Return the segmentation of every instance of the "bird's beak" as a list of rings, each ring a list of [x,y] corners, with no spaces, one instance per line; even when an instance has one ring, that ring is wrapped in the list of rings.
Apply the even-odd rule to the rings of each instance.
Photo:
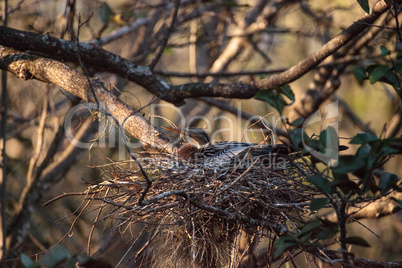
[[[185,134],[185,132],[179,129],[175,129],[168,127],[161,126],[162,128],[170,131],[182,134]]]

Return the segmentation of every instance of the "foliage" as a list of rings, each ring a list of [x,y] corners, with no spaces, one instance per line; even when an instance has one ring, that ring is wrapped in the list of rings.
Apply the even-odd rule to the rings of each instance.
[[[356,144],[361,145],[354,155],[340,155],[338,165],[329,168],[331,176],[322,175],[313,175],[306,178],[308,182],[315,186],[317,190],[321,192],[325,198],[315,198],[310,202],[310,211],[317,211],[325,206],[329,205],[337,210],[346,208],[342,204],[352,205],[363,201],[374,200],[388,194],[393,190],[402,191],[402,188],[397,186],[398,176],[387,172],[382,173],[379,184],[375,184],[375,170],[382,167],[389,157],[396,154],[402,154],[402,138],[398,138],[380,139],[370,133],[360,133],[351,139],[350,144]],[[338,225],[334,230],[334,224],[328,226],[320,219],[305,224],[300,231],[289,236],[281,237],[276,243],[277,248],[275,256],[279,256],[284,252],[294,248],[303,247],[310,245],[320,245],[318,241],[328,239],[334,236],[340,230]],[[351,244],[368,247],[368,243],[362,237],[348,237],[342,240],[346,244]],[[346,219],[351,215],[345,214]],[[324,130],[320,136],[328,130]],[[337,215],[341,215],[338,210]]]
[[[354,72],[355,77],[361,82],[368,79],[370,83],[373,84],[377,82],[383,82],[392,86],[400,98],[402,99],[402,95],[401,91],[402,89],[401,85],[402,71],[402,53],[400,52],[397,53],[394,58],[391,55],[389,50],[382,44],[380,47],[381,56],[384,62],[372,63],[366,66],[359,66],[355,67]]]
[[[290,105],[294,102],[295,98],[295,96],[289,85],[285,85],[275,90],[262,90],[258,92],[255,96],[255,98],[260,100],[265,101],[280,112],[281,113],[282,113],[285,107]],[[287,102],[283,96],[287,97],[290,101],[290,103]]]
[[[116,102],[133,107],[147,120],[158,118],[156,125],[182,125],[165,107],[154,110],[152,105],[162,100],[178,105],[193,97],[249,98],[258,90],[254,100],[234,103],[227,100],[191,99],[181,112],[189,124],[183,127],[205,127],[197,118],[214,121],[209,131],[223,133],[225,118],[236,117],[237,123],[250,122],[254,142],[268,142],[264,130],[277,134],[272,140],[289,144],[292,151],[284,170],[272,170],[257,161],[243,170],[211,166],[209,170],[196,166],[185,170],[170,153],[167,162],[156,163],[146,157],[139,159],[148,161],[152,168],[145,168],[152,180],[146,181],[141,170],[133,169],[134,161],[127,161],[127,155],[142,156],[135,151],[127,152],[121,145],[128,139],[106,128],[97,131],[93,121],[90,129],[86,115],[75,114],[71,125],[66,124],[68,111],[78,103],[63,86],[74,84],[75,76],[60,75],[62,83],[47,82],[64,89],[43,88],[42,80],[27,74],[36,63],[20,66],[19,60],[8,66],[2,65],[3,71],[16,66],[23,70],[16,76],[8,75],[7,90],[9,94],[7,124],[7,149],[20,147],[19,155],[7,156],[6,226],[10,249],[6,258],[14,260],[20,257],[23,267],[72,267],[78,253],[90,248],[111,250],[116,263],[127,256],[135,256],[140,261],[160,252],[146,252],[147,246],[158,240],[160,250],[168,243],[172,252],[160,261],[172,262],[172,254],[187,256],[186,268],[193,265],[197,251],[211,263],[215,262],[204,245],[227,245],[242,230],[251,236],[276,239],[276,251],[266,247],[265,256],[278,258],[285,252],[289,255],[298,250],[309,252],[311,248],[325,248],[334,243],[340,243],[342,260],[337,255],[334,261],[348,262],[348,245],[376,246],[376,258],[393,250],[401,252],[393,243],[381,247],[349,232],[345,226],[357,213],[348,210],[378,200],[390,200],[402,206],[402,201],[393,196],[401,190],[394,156],[402,154],[401,125],[397,118],[401,113],[402,40],[398,16],[402,1],[380,1],[371,5],[368,0],[328,1],[324,6],[321,1],[260,1],[247,3],[231,1],[206,1],[197,3],[181,1],[107,1],[83,4],[78,1],[69,1],[64,5],[51,1],[44,6],[39,1],[10,2],[9,27],[21,30],[19,36],[29,43],[26,48],[19,42],[0,44],[27,55],[26,59],[47,58],[61,65],[65,62],[89,81],[104,82],[116,94],[107,106],[113,108]],[[304,127],[310,116],[327,103],[336,100],[340,102],[342,122],[325,127]],[[343,154],[336,158],[322,159],[320,155],[339,156],[338,126],[340,135],[351,138],[349,144],[353,153]],[[73,147],[68,135],[80,132],[89,141],[91,150]],[[118,250],[106,244],[110,234],[126,231]],[[64,247],[56,246],[47,251],[42,249],[60,243],[59,231],[74,230],[74,239],[61,240]],[[139,141],[152,136],[144,124],[138,123],[134,129]],[[157,239],[140,242],[138,238],[158,225]],[[242,136],[222,134],[220,140],[243,140]],[[42,202],[59,196],[61,200],[43,209]],[[61,46],[54,50],[49,42],[38,46],[38,40],[52,40]],[[336,222],[320,216],[327,210],[334,212]],[[134,111],[122,125],[126,127],[136,115]],[[250,249],[249,259],[254,259],[257,246]],[[91,86],[92,91],[81,95],[91,97],[98,91]],[[352,28],[365,29],[355,34],[348,34]],[[87,169],[88,165],[100,167],[101,172]],[[33,256],[40,251],[45,252],[35,262]],[[382,122],[397,123],[391,132],[390,124],[382,126]],[[349,81],[353,74],[361,86]],[[235,124],[230,126],[232,132],[242,126]],[[266,115],[275,110],[272,122]],[[114,160],[131,166],[125,169]],[[177,240],[185,250],[177,250]],[[125,245],[135,249],[128,254]],[[104,120],[111,119],[108,109]],[[45,99],[42,111],[37,107]],[[249,253],[237,253],[238,259]],[[166,169],[166,164],[173,164],[173,168]],[[382,11],[373,8],[383,5]]]
[[[325,207],[333,207],[337,214],[339,225],[325,221],[320,218],[304,224],[297,232],[279,238],[276,242],[275,257],[279,257],[282,253],[298,248],[306,248],[307,246],[322,247],[322,241],[336,236],[340,231],[345,234],[338,239],[341,244],[346,245],[351,244],[366,247],[371,246],[360,236],[345,237],[346,231],[344,223],[351,216],[346,209],[364,201],[373,201],[387,195],[392,191],[402,191],[402,188],[398,186],[398,175],[387,172],[382,172],[377,185],[375,172],[380,169],[393,155],[402,154],[402,137],[394,137],[382,139],[371,133],[360,133],[351,138],[349,144],[360,146],[354,155],[340,155],[337,164],[327,167],[329,176],[317,170],[315,174],[306,177],[306,181],[315,187],[325,197],[319,198],[313,198],[310,203],[310,211],[315,212]],[[399,95],[400,91],[400,78],[402,66],[401,53],[398,53],[395,60],[390,59],[385,62],[389,65],[373,64],[366,67],[359,66],[354,69],[355,78],[361,80],[368,79],[372,84],[381,81],[392,85]],[[320,152],[324,152],[331,147],[328,141],[335,141],[338,147],[338,139],[337,132],[330,126],[314,138],[310,138],[301,127],[289,131],[291,139],[295,146],[303,148],[303,152],[306,156],[312,150]],[[256,98],[267,102],[277,109],[279,113],[282,113],[286,103],[279,92],[287,96],[293,101],[294,95],[290,88],[286,87],[286,91],[265,92],[257,94]],[[390,54],[385,46],[380,46],[383,60]],[[328,164],[320,159],[318,163]],[[298,125],[301,123],[293,123],[289,125]]]
[[[40,260],[36,261],[34,261],[24,253],[21,254],[21,262],[25,268],[48,267],[48,268],[63,267],[72,267],[69,265],[74,265],[73,261],[71,254],[64,247],[60,245],[56,245],[56,246],[50,249]]]

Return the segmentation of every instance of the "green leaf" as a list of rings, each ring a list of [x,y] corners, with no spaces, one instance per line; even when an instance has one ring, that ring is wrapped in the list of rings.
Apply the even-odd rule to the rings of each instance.
[[[36,265],[26,254],[22,253],[21,256],[21,261],[24,267],[27,268],[32,268],[36,267]]]
[[[310,222],[309,222],[302,228],[300,232],[296,234],[299,241],[303,243],[307,242],[312,239],[313,233],[318,233],[318,232],[321,227],[321,223],[318,221],[312,221]]]
[[[379,65],[370,73],[369,80],[371,84],[373,84],[381,79],[390,68],[389,66],[385,65]]]
[[[338,165],[332,169],[332,172],[338,176],[342,174],[347,174],[353,172],[362,168],[365,166],[365,162],[361,157],[352,155],[339,155]]]
[[[320,140],[314,139],[305,139],[304,141],[306,145],[313,149],[315,151],[321,152],[325,152],[325,147],[321,142]]]
[[[381,150],[383,154],[388,155],[398,154],[402,154],[402,137],[391,137],[393,138],[389,138],[382,141],[383,143],[382,150]]]
[[[382,82],[384,82],[391,85],[396,91],[396,93],[399,93],[400,81],[393,71],[389,70],[380,78],[381,83]]]
[[[318,239],[323,239],[321,240],[329,239],[335,236],[339,231],[339,227],[337,223],[335,223],[322,219],[320,219],[321,223],[321,231],[317,234],[314,237]]]
[[[281,254],[297,246],[298,245],[296,241],[286,241],[286,238],[288,237],[281,237],[275,242],[276,248],[277,246],[274,256],[274,258],[278,258]]]
[[[262,90],[258,92],[257,93],[254,97],[254,98],[267,102],[281,113],[282,113],[284,107],[289,105],[293,103],[295,99],[295,98],[294,94],[289,85],[285,85],[281,87],[274,90]],[[286,96],[290,101],[291,99],[291,103],[287,103],[287,102],[283,97],[282,95]]]
[[[400,75],[402,75],[402,59],[400,58],[398,58],[395,63],[395,68],[396,72]]]
[[[369,14],[370,12],[370,10],[368,0],[357,0],[357,1],[361,7],[365,12]]]
[[[365,70],[364,67],[360,66],[358,66],[354,68],[354,75],[356,79],[361,80],[366,79],[368,78]]]
[[[70,253],[63,247],[59,245],[57,245],[46,253],[42,260],[44,265],[45,264],[48,267],[54,267],[63,261],[71,257]]]
[[[312,184],[325,193],[329,193],[328,194],[332,193],[332,191],[330,183],[327,179],[321,176],[317,175],[311,175],[313,176],[309,176],[306,178],[307,182],[311,183]]]
[[[294,100],[295,102],[295,95],[290,86],[286,84],[287,85],[282,86],[280,89],[281,93],[287,97],[287,98],[293,102]]]
[[[114,15],[114,14],[110,7],[107,3],[101,3],[103,4],[99,7],[98,11],[101,21],[106,24],[106,22],[107,24],[110,20]]]
[[[328,202],[329,201],[328,198],[313,198],[310,204],[310,211],[316,211],[324,207]]]
[[[365,247],[371,247],[367,241],[360,237],[348,237],[343,240],[343,241],[347,243],[347,244],[351,244],[360,246]]]
[[[294,126],[301,126],[303,124],[304,120],[304,118],[299,118],[290,123],[289,121],[289,125]]]
[[[390,54],[389,50],[384,46],[382,45],[381,44],[380,49],[382,58],[385,59],[386,56]]]
[[[318,221],[312,221],[308,223],[304,226],[303,227],[299,234],[303,234],[309,232],[310,232],[320,227],[321,225],[322,224]]]
[[[323,230],[318,234],[315,237],[318,239],[324,240],[329,239],[335,236],[339,231],[339,229],[334,227],[335,228],[326,228]]]
[[[303,129],[299,128],[295,129],[290,131],[290,135],[291,139],[294,144],[294,145],[298,147],[302,145],[303,140],[306,141],[307,141],[310,139],[307,135]]]
[[[374,134],[367,132],[363,132],[365,133],[360,133],[353,137],[351,141],[348,143],[353,144],[363,144],[369,142],[369,141],[378,140],[378,139]]]
[[[319,140],[324,150],[327,155],[335,156],[338,155],[339,147],[339,140],[337,131],[332,127],[330,125],[329,127],[320,133]]]
[[[379,183],[379,187],[381,191],[382,194],[384,194],[390,190],[390,189],[397,188],[398,176],[394,174],[388,172],[384,172],[381,176]]]
[[[354,182],[348,179],[347,180],[343,180],[333,181],[331,184],[331,188],[337,187],[337,188],[341,189],[343,193],[347,194],[351,191],[355,192],[359,192],[360,189],[358,185]]]
[[[364,143],[359,147],[357,152],[356,155],[357,158],[362,160],[363,161],[367,161],[367,160],[372,152],[372,143],[368,142],[366,143]]]
[[[264,101],[268,103],[273,107],[279,111],[281,114],[283,110],[285,105],[284,106],[285,101],[281,95],[276,93],[274,90],[261,90],[256,94],[254,98]]]

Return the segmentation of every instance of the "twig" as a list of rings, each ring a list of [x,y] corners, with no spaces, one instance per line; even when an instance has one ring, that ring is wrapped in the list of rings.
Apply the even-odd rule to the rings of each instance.
[[[77,72],[61,62],[43,58],[39,58],[0,46],[0,68],[6,69],[22,78],[29,79],[35,78],[41,81],[58,85],[76,96],[89,103],[94,103],[95,100],[92,94],[91,85],[96,95],[98,101],[107,112],[114,116],[118,121],[126,130],[140,141],[144,146],[151,147],[157,150],[172,152],[174,148],[165,135],[161,133],[148,121],[139,113],[105,88],[102,82],[97,79],[90,79],[91,84],[88,83],[88,77]],[[84,58],[83,53],[80,57]]]
[[[343,111],[355,125],[361,129],[362,131],[370,133],[375,133],[369,126],[369,125],[364,123],[354,112],[350,106],[341,98],[336,94],[333,94],[333,98],[340,104],[340,107]]]
[[[37,142],[34,154],[31,158],[28,169],[27,178],[27,182],[26,189],[29,188],[32,183],[34,183],[33,178],[34,169],[35,169],[41,153],[42,153],[43,147],[45,123],[46,121],[48,105],[49,91],[49,89],[47,89],[46,96],[43,103],[43,107],[42,112],[39,123],[38,130],[37,138]],[[25,194],[25,192],[24,189],[21,195],[21,199],[22,201]]]
[[[72,164],[76,162],[79,156],[79,152],[83,150],[83,149],[77,147],[71,143],[64,150],[58,159],[54,161],[51,165],[46,168],[44,173],[41,178],[37,180],[32,184],[23,201],[22,200],[22,205],[15,213],[8,227],[8,232],[12,238],[12,240],[18,239],[22,239],[24,236],[23,230],[27,231],[26,226],[30,224],[32,210],[32,206],[39,200],[44,189],[48,189],[54,184],[61,180],[65,174],[72,166]],[[74,138],[82,142],[88,142],[91,137],[92,127],[91,129],[92,119],[88,119],[83,125]]]
[[[97,214],[94,220],[94,223],[91,228],[90,233],[88,237],[87,250],[87,255],[90,256],[91,256],[90,251],[91,248],[90,243],[92,239],[93,234],[96,226],[96,224],[102,212],[104,207],[102,205],[99,209]],[[110,188],[107,188],[105,192],[105,198],[108,195]]]
[[[149,22],[149,18],[139,18],[129,25],[121,28],[110,33],[109,35],[102,38],[98,40],[95,40],[88,43],[91,44],[102,46],[107,44],[113,41],[118,39],[123,36],[128,34],[136,30],[141,26],[142,26]]]
[[[91,194],[97,193],[99,191],[90,191],[88,192],[77,192],[65,193],[58,196],[44,203],[43,206],[46,206],[62,198],[69,196],[79,196]]]
[[[275,135],[283,136],[284,137],[288,137],[288,133],[287,132],[283,130],[273,126],[267,122],[263,122],[255,117],[255,115],[250,114],[234,107],[229,104],[226,102],[221,100],[217,100],[210,98],[198,98],[202,101],[210,105],[212,105],[223,110],[231,113],[234,115],[238,116],[251,122],[252,123],[254,123],[260,127],[265,129],[267,125],[270,128],[274,134]]]
[[[399,11],[399,6],[396,0],[393,0],[392,2],[395,14],[392,13],[392,9],[391,12],[392,15],[395,19],[396,27],[396,31],[398,36],[399,42],[402,42],[402,35],[399,26],[399,21],[398,17]]]
[[[190,195],[185,191],[180,190],[176,190],[174,191],[168,191],[164,192],[161,194],[145,201],[143,203],[146,205],[154,203],[162,199],[172,195],[178,195],[184,197],[187,201],[190,197]]]
[[[81,27],[87,23],[88,23],[91,18],[91,16],[85,21],[81,23],[81,15],[79,15],[78,22],[79,25],[78,26],[76,40],[76,44],[78,49],[77,52],[77,56],[79,63],[81,67],[84,71],[87,79],[88,84],[96,104],[98,104],[97,105],[99,109],[100,104],[97,97],[95,93],[94,86],[92,85],[88,71],[81,58],[81,48],[79,40],[80,31]]]
[[[170,18],[170,24],[167,29],[166,29],[162,40],[160,45],[157,50],[155,55],[148,67],[149,67],[151,71],[154,69],[159,60],[162,55],[167,43],[170,36],[173,31],[175,22],[180,4],[180,0],[174,0],[174,6],[173,6]]]

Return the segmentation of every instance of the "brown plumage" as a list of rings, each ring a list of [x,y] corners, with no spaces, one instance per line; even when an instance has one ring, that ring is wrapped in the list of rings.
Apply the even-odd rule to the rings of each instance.
[[[247,155],[251,158],[271,157],[284,156],[288,156],[289,153],[297,151],[293,147],[282,144],[273,145],[239,142],[220,142],[212,144],[210,143],[210,139],[206,132],[202,129],[195,128],[182,130],[178,129],[165,128],[165,129],[185,135],[188,138],[194,143],[187,142],[179,146],[178,151],[178,156],[184,159],[194,161],[196,160],[211,163],[216,163],[219,165],[228,163],[239,162]]]

